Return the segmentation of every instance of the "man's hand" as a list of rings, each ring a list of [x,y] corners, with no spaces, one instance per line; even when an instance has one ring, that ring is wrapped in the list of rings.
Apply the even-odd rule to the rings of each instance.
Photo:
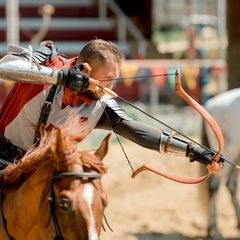
[[[207,170],[208,168],[209,173],[213,174],[217,173],[221,170],[222,170],[224,165],[222,161],[216,162],[217,161],[212,161],[212,163],[207,165]]]
[[[203,164],[207,165],[207,168],[211,174],[213,174],[219,172],[223,167],[223,161],[221,158],[219,162],[213,161],[214,152],[211,152],[201,147],[194,144],[192,144],[191,146],[190,144],[189,151],[190,151],[188,157],[189,155],[190,162],[197,161]]]
[[[84,92],[88,90],[91,83],[91,89],[93,84],[95,88],[98,82],[93,79],[89,77],[89,75],[82,72],[82,71],[84,68],[84,64],[79,64],[68,69],[66,68],[61,69],[61,71],[58,77],[58,80],[57,84],[66,86],[69,90],[76,93],[80,93]]]

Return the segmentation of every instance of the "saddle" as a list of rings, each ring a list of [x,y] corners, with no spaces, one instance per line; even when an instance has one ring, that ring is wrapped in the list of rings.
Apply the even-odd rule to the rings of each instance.
[[[15,162],[19,160],[24,156],[25,153],[26,152],[12,144],[8,139],[6,139],[4,135],[0,132],[0,186],[2,186],[4,182],[3,173],[4,175],[4,170],[8,165],[12,165]]]
[[[4,159],[5,160],[8,162],[13,163],[16,161],[20,160],[24,155],[25,153],[26,152],[11,143],[0,131],[0,159]],[[0,164],[2,161],[0,160]],[[3,164],[5,164],[4,162]],[[7,165],[9,165],[8,163]],[[0,166],[1,168],[1,164]]]

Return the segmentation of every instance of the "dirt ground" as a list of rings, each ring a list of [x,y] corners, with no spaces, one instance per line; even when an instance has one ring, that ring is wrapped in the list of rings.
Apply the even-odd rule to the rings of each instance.
[[[120,138],[124,153],[120,145],[116,140],[114,134],[112,136],[108,154],[105,158],[104,162],[108,168],[108,172],[102,179],[104,189],[108,196],[109,204],[105,211],[105,214],[113,232],[111,232],[105,223],[106,232],[102,231],[101,240],[187,240],[191,239],[196,240],[210,240],[206,237],[207,233],[208,217],[208,205],[206,195],[206,184],[202,183],[195,185],[189,185],[177,183],[150,172],[144,172],[140,174],[133,179],[131,177],[131,169],[125,156],[125,154],[131,163],[133,168],[136,169],[146,163],[162,169],[182,176],[195,177],[204,175],[200,171],[201,164],[197,163],[189,163],[189,159],[172,156],[167,156],[141,147],[125,139]],[[155,117],[188,136],[197,136],[193,139],[199,142],[200,134],[201,118],[199,114],[191,108],[178,108],[170,106],[159,108],[159,115]],[[217,204],[218,224],[223,236],[227,240],[240,240],[240,236],[237,230],[235,215],[228,191],[223,185],[219,190]],[[145,119],[142,114],[137,114],[134,110],[124,108],[128,114],[138,120],[152,125],[156,123],[150,119]],[[98,135],[90,139],[99,139]],[[100,139],[104,138],[102,135]]]
[[[108,206],[105,212],[107,219],[113,231],[112,233],[105,223],[106,232],[102,231],[101,239],[106,240],[184,240],[190,239],[201,240],[207,240],[206,234],[207,222],[207,211],[202,200],[204,183],[196,185],[187,185],[174,182],[150,172],[144,172],[132,179],[131,176],[131,170],[122,149],[118,143],[111,143],[108,155],[104,161],[108,168],[108,172],[103,178],[103,186],[108,196],[109,202]],[[184,158],[170,157],[141,147],[125,140],[122,144],[128,158],[135,169],[145,163],[149,163],[155,166],[179,175],[196,177],[194,176],[200,176],[199,163],[190,163]],[[218,222],[224,238],[229,240],[240,239],[236,227],[236,221],[228,192],[223,186],[219,193],[219,199],[217,204],[218,210]]]

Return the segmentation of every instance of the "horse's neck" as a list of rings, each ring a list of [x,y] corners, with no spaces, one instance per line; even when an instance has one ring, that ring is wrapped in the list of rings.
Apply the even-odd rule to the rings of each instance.
[[[4,197],[2,205],[4,216],[8,221],[8,229],[9,233],[14,233],[15,229],[15,223],[18,222],[21,224],[21,229],[29,229],[29,226],[31,226],[31,232],[36,232],[33,234],[38,234],[38,227],[34,223],[38,222],[38,219],[41,215],[45,222],[43,223],[45,224],[47,223],[49,214],[48,201],[47,203],[48,196],[46,196],[46,199],[43,199],[44,193],[48,187],[51,180],[52,173],[54,169],[54,167],[51,161],[47,161],[47,162],[43,164],[30,176],[25,180],[14,185],[5,187],[3,193]],[[23,235],[16,239],[26,239]],[[44,201],[41,208],[41,201]],[[1,230],[0,235],[1,237]]]

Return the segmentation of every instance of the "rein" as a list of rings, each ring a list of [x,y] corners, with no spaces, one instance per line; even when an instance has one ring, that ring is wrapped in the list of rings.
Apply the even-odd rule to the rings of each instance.
[[[55,237],[51,238],[54,240],[64,240],[64,239],[61,234],[61,233],[57,219],[55,207],[55,198],[54,191],[53,187],[55,179],[64,178],[66,177],[81,178],[101,179],[102,175],[98,173],[84,172],[57,172],[55,171],[52,176],[52,179],[49,186],[48,190],[43,198],[41,203],[40,206],[41,206],[46,197],[47,194],[50,190],[50,196],[48,200],[49,204],[50,216],[49,218],[51,219],[55,234]],[[9,234],[6,227],[6,223],[3,215],[2,206],[3,189],[7,186],[3,185],[0,190],[0,216],[2,225],[6,236],[8,240],[13,240],[13,239]],[[46,228],[49,225],[47,224]]]
[[[13,239],[9,234],[6,227],[6,223],[3,215],[2,206],[3,188],[4,189],[5,188],[5,184],[4,183],[1,187],[0,192],[0,213],[1,221],[3,228],[3,229],[8,240],[13,240]]]

